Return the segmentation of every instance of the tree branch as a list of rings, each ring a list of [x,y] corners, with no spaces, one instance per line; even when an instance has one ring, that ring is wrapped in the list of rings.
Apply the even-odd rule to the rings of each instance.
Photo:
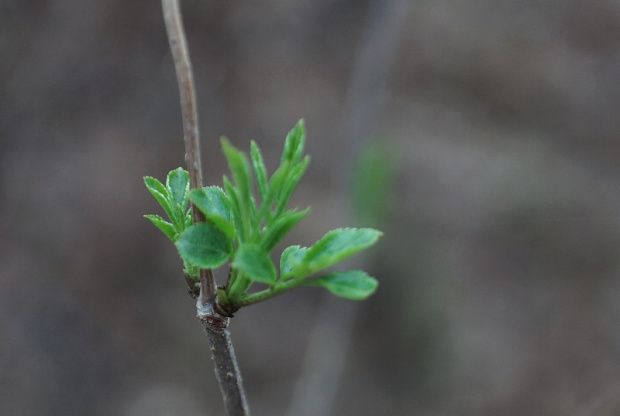
[[[174,61],[180,93],[186,153],[185,157],[190,175],[190,188],[202,187],[202,171],[201,164],[197,108],[191,63],[188,50],[178,1],[163,0],[162,3],[165,22],[172,55]]]
[[[192,68],[186,41],[178,0],[162,0],[163,13],[171,51],[176,71],[179,88],[183,123],[185,150],[185,158],[190,178],[190,189],[203,187],[202,177],[197,106]],[[205,301],[214,301],[216,294],[216,286],[211,270],[201,270],[201,288],[203,289],[202,281],[205,281],[204,292],[201,290],[201,297]],[[192,215],[195,223],[203,222],[205,219],[202,213],[192,205]]]
[[[200,320],[207,335],[214,364],[216,377],[219,383],[228,416],[249,416],[249,410],[242,383],[241,374],[236,359],[228,327],[229,319],[216,312],[214,306],[216,299],[217,287],[211,270],[200,269],[200,293],[197,300],[197,316]],[[171,51],[174,62],[179,87],[183,124],[185,148],[186,152],[185,157],[190,178],[190,189],[203,187],[199,139],[199,132],[196,97],[191,64],[178,0],[162,0],[163,13]],[[192,204],[192,215],[195,223],[204,222],[206,217]]]

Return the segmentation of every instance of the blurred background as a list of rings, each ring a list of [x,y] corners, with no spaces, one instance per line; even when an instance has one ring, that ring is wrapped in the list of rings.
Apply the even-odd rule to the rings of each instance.
[[[223,134],[244,150],[254,138],[262,147],[269,169],[275,169],[285,135],[299,118],[305,118],[312,164],[292,203],[313,211],[288,240],[308,246],[332,227],[359,224],[360,217],[377,224],[386,234],[373,252],[358,262],[380,280],[380,290],[362,304],[332,299],[316,289],[299,290],[238,312],[230,327],[254,415],[620,415],[620,3],[612,0],[320,0],[182,1],[199,98],[205,184],[219,184],[226,169],[217,139]],[[224,414],[205,338],[186,290],[175,248],[141,215],[161,212],[141,181],[145,174],[163,179],[168,171],[185,164],[177,86],[158,1],[2,0],[0,8],[0,415],[217,415]]]

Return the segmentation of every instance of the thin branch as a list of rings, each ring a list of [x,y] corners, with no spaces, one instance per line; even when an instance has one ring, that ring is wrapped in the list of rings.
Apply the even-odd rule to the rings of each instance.
[[[213,310],[213,303],[202,303],[198,298],[197,305],[198,316],[200,319],[208,339],[212,358],[214,362],[215,374],[219,384],[227,413],[230,416],[250,416],[249,406],[244,391],[242,378],[235,354],[229,330],[227,328],[229,319],[221,316]]]
[[[249,416],[249,410],[242,383],[241,375],[234,352],[228,327],[229,319],[216,312],[214,308],[217,291],[217,287],[211,270],[200,269],[200,292],[197,302],[197,316],[200,320],[207,335],[216,375],[224,401],[228,416]],[[178,0],[161,0],[166,28],[179,86],[183,124],[185,148],[186,152],[185,157],[190,178],[190,189],[203,187],[200,153],[197,104],[191,64]],[[195,223],[204,222],[205,218],[197,208],[192,205],[192,215]]]
[[[203,187],[197,106],[192,67],[188,49],[178,0],[162,0],[163,13],[171,51],[176,71],[179,88],[183,123],[185,150],[185,158],[190,178],[190,189]],[[201,298],[203,302],[211,302],[215,300],[216,292],[216,286],[211,270],[201,270]],[[203,222],[205,219],[202,213],[192,205],[192,215],[195,223]],[[202,283],[204,280],[204,289]]]
[[[229,329],[215,330],[210,329],[207,325],[203,325],[211,347],[212,358],[216,369],[215,373],[219,383],[222,396],[224,400],[225,407],[229,416],[250,416],[249,408],[243,388],[243,383],[240,370],[235,355]]]
[[[162,0],[164,16],[168,37],[176,71],[180,93],[186,153],[185,157],[190,175],[190,188],[202,187],[202,175],[197,108],[192,68],[186,41],[184,27],[182,22],[179,4],[177,0]]]

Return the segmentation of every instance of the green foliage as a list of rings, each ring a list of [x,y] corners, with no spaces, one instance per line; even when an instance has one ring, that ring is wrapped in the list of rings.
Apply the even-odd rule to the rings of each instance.
[[[197,223],[187,228],[179,237],[175,243],[182,259],[191,265],[201,268],[216,268],[224,264],[231,257],[233,250],[232,240],[227,237],[223,232],[211,224],[207,223]]]
[[[233,223],[231,211],[232,209],[232,204],[230,200],[223,190],[223,189],[216,186],[212,186],[199,189],[194,189],[189,192],[189,199],[205,216],[209,221],[229,238],[232,239],[235,234],[235,227]]]
[[[368,228],[359,229],[351,228],[333,230],[329,232],[322,238],[309,248],[300,262],[292,272],[299,278],[303,278],[311,274],[325,269],[366,248],[374,244],[381,235],[381,232]]]
[[[370,228],[347,228],[332,230],[310,247],[292,246],[285,248],[280,257],[279,274],[270,254],[291,230],[309,213],[309,209],[300,210],[287,208],[293,193],[309,164],[309,157],[303,155],[306,135],[303,119],[287,135],[279,168],[269,177],[260,149],[255,142],[251,142],[250,157],[233,146],[228,139],[222,138],[222,149],[230,168],[232,180],[224,175],[222,188],[214,186],[188,190],[188,173],[179,168],[169,173],[165,185],[151,177],[143,178],[147,187],[169,217],[169,222],[156,215],[144,216],[174,242],[184,263],[186,275],[196,278],[200,268],[217,268],[229,262],[230,272],[226,285],[218,288],[218,303],[222,311],[235,311],[240,307],[259,302],[295,287],[304,286],[324,287],[334,295],[353,300],[364,299],[374,293],[378,285],[377,280],[361,271],[336,272],[317,277],[312,276],[375,244],[382,233]],[[206,223],[193,224],[188,208],[190,200],[206,217]],[[254,283],[268,286],[266,289],[249,292]]]
[[[286,279],[294,277],[295,271],[302,261],[304,257],[308,250],[308,248],[297,245],[287,247],[282,253],[280,261],[280,270],[282,279]]]
[[[272,222],[265,232],[260,243],[262,248],[268,251],[271,251],[292,229],[295,225],[309,213],[309,208],[300,212],[293,210],[285,212]]]
[[[176,240],[177,233],[174,226],[169,222],[164,220],[161,216],[155,215],[144,215],[144,217],[148,219],[159,229],[171,240],[174,241]]]
[[[170,221],[165,221],[162,217],[155,215],[144,215],[175,243],[179,235],[187,228],[188,224],[187,218],[189,214],[187,194],[189,187],[189,174],[181,168],[177,168],[169,173],[166,180],[166,186],[156,179],[148,176],[144,177],[144,182],[147,188],[159,203],[168,217]]]
[[[268,252],[258,245],[252,244],[241,245],[236,254],[232,266],[252,281],[263,283],[272,286],[276,283],[277,272]]]
[[[375,292],[378,286],[377,280],[369,276],[364,271],[354,270],[352,271],[332,273],[325,276],[314,279],[308,279],[303,284],[307,286],[318,286],[326,288],[334,295],[353,300],[363,300]]]

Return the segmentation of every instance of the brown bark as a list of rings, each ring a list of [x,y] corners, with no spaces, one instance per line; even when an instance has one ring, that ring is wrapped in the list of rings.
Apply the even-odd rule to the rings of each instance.
[[[242,379],[236,359],[228,327],[229,319],[218,314],[214,309],[217,287],[211,270],[200,269],[200,291],[197,301],[197,316],[201,321],[208,340],[217,378],[228,416],[249,416],[249,410],[242,383]],[[190,178],[190,188],[202,188],[202,173],[200,153],[199,132],[196,97],[191,64],[178,0],[162,0],[163,14],[178,81],[182,112],[185,148],[186,152],[185,157]],[[192,215],[195,223],[206,220],[199,210],[192,206]]]

